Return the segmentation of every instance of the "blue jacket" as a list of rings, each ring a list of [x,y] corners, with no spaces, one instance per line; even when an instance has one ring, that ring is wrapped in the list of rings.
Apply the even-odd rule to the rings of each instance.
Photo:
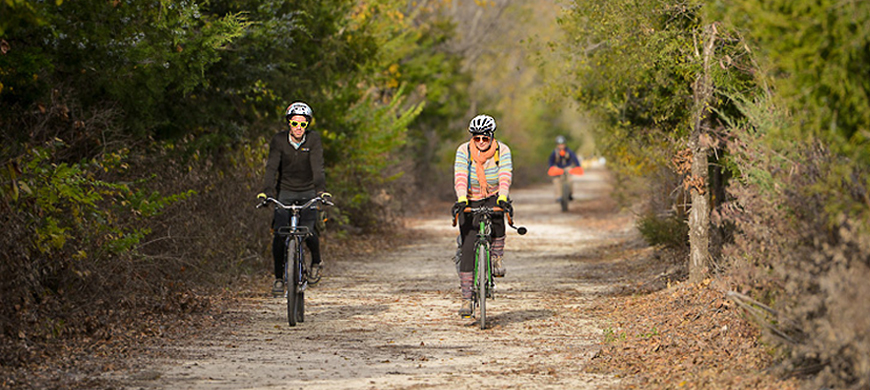
[[[570,148],[566,147],[564,156],[560,155],[558,148],[554,149],[549,158],[549,166],[555,166],[559,168],[565,168],[571,166],[581,166],[577,156]]]

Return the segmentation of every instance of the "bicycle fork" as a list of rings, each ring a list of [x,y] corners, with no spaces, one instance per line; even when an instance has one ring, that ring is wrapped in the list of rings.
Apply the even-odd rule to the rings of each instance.
[[[298,237],[300,236],[290,235],[287,240],[287,244],[289,247],[290,240],[294,240],[296,244],[294,255],[298,261],[294,261],[297,265],[295,269],[292,271],[296,273],[296,280],[298,280],[299,292],[304,292],[306,289],[308,284],[307,279],[305,276],[303,247],[305,239]],[[298,216],[294,213],[291,217],[290,225],[293,231],[296,231],[298,224]],[[287,259],[286,266],[291,266],[291,259]],[[287,281],[292,283],[292,279]]]

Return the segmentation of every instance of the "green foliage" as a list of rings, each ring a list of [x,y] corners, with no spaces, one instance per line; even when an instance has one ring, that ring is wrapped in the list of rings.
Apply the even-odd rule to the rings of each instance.
[[[0,12],[3,16],[0,20],[0,39],[4,38],[7,30],[15,28],[22,24],[30,24],[35,25],[44,23],[37,10],[38,6],[31,1],[25,0],[4,0],[0,2]],[[63,0],[55,0],[58,6]]]
[[[863,2],[764,1],[742,0],[728,4],[712,3],[709,10],[712,17],[721,18],[729,28],[740,32],[741,42],[752,52],[757,83],[767,87],[762,93],[738,96],[739,119],[730,121],[732,163],[740,174],[730,190],[736,201],[725,209],[725,219],[741,229],[730,249],[733,283],[769,302],[780,312],[775,325],[783,337],[776,340],[790,352],[790,364],[805,373],[815,374],[818,385],[827,387],[860,388],[868,387],[867,351],[852,346],[867,344],[868,326],[860,319],[866,313],[867,291],[866,287],[870,209],[866,168],[868,164],[867,131],[870,126],[870,85],[867,80],[870,34],[867,29],[868,5]]]
[[[4,109],[0,114],[9,115],[37,103],[46,104],[52,89],[61,84],[68,85],[85,105],[107,100],[119,104],[124,113],[127,132],[146,136],[157,128],[174,126],[173,110],[164,110],[181,102],[198,86],[207,85],[206,70],[220,59],[220,52],[248,26],[243,16],[236,14],[220,17],[204,14],[197,3],[191,1],[177,2],[151,0],[132,2],[69,2],[33,7],[40,22],[20,23],[6,32],[10,50],[0,58],[4,87],[0,94]]]
[[[625,341],[627,338],[627,332],[618,332],[612,328],[609,327],[604,329],[603,334],[604,332],[604,343],[613,343],[619,341]]]
[[[573,45],[572,55],[576,57],[575,77],[578,83],[574,95],[580,103],[604,119],[605,129],[602,136],[620,128],[625,130],[613,138],[655,136],[669,134],[687,134],[688,109],[691,104],[691,86],[701,65],[694,54],[693,35],[700,25],[696,5],[687,5],[681,2],[666,2],[602,1],[579,4],[559,20]]]
[[[282,111],[291,101],[304,100],[314,108],[314,129],[324,135],[328,185],[343,212],[330,220],[369,228],[389,218],[375,198],[406,189],[413,161],[400,158],[405,151],[425,166],[433,160],[423,156],[450,127],[444,125],[466,111],[468,75],[461,70],[461,57],[445,48],[454,27],[430,7],[397,0],[350,2],[338,0],[266,0],[49,2],[0,1],[0,40],[6,52],[0,56],[0,161],[0,195],[8,234],[2,238],[0,271],[13,275],[0,286],[5,299],[26,305],[28,318],[46,318],[40,326],[51,329],[57,324],[77,324],[76,305],[136,285],[135,297],[163,299],[159,294],[186,288],[180,280],[202,283],[226,281],[231,273],[261,271],[260,255],[268,245],[268,218],[237,206],[251,199],[261,182],[265,155],[262,140],[284,127]],[[0,308],[0,333],[34,325],[9,308]],[[45,302],[45,295],[73,302],[63,309]],[[204,235],[202,230],[212,226],[239,226]],[[400,199],[393,197],[389,207],[401,208]],[[99,305],[117,309],[108,299]],[[71,328],[59,325],[58,335]]]
[[[627,1],[579,2],[559,20],[569,38],[569,56],[574,62],[573,77],[577,84],[574,93],[577,101],[599,119],[597,138],[603,152],[616,164],[643,164],[643,160],[626,154],[636,151],[631,145],[648,145],[653,148],[666,148],[672,151],[683,149],[692,126],[691,115],[694,102],[694,84],[701,71],[702,61],[700,53],[702,27],[705,23],[702,1],[666,1],[639,2]],[[752,59],[730,30],[719,26],[719,38],[716,42],[713,75],[715,90],[712,110],[714,119],[720,113],[735,116],[740,114],[729,97],[736,93],[743,93],[755,86],[748,71]],[[623,168],[644,173],[650,170],[641,166]]]
[[[7,185],[0,189],[0,194],[14,209],[21,213],[33,233],[33,248],[40,253],[47,254],[58,252],[74,253],[84,250],[94,250],[114,254],[133,249],[149,230],[136,223],[141,219],[157,215],[168,205],[185,199],[194,194],[190,192],[164,197],[123,182],[115,183],[99,180],[98,175],[124,168],[123,155],[111,153],[103,158],[75,164],[52,162],[52,155],[65,144],[58,141],[45,147],[34,147],[25,155],[11,161],[7,170],[3,172],[3,178]]]
[[[405,98],[401,87],[388,105],[382,107],[370,98],[365,99],[349,111],[349,120],[359,128],[360,132],[356,137],[340,139],[341,135],[325,132],[325,137],[343,145],[345,154],[342,166],[334,166],[330,172],[338,179],[336,194],[347,199],[341,203],[346,207],[351,220],[358,225],[367,225],[378,221],[378,212],[383,210],[372,210],[371,198],[386,184],[402,176],[403,172],[399,170],[398,157],[393,153],[405,143],[409,124],[419,115],[423,108],[422,102],[407,109],[400,108]]]
[[[646,241],[651,245],[661,245],[672,248],[687,249],[688,225],[686,221],[675,215],[659,216],[652,213],[648,213],[639,217],[636,222],[637,228]]]
[[[794,126],[773,129],[776,138],[817,137],[833,144],[836,150],[860,158],[866,163],[870,160],[868,141],[870,135],[870,82],[867,77],[870,72],[870,27],[870,5],[866,2],[794,1],[780,0],[776,1],[740,0],[711,7],[713,15],[723,18],[727,23],[742,32],[748,45],[756,49],[760,68],[775,91],[775,96],[794,117]]]

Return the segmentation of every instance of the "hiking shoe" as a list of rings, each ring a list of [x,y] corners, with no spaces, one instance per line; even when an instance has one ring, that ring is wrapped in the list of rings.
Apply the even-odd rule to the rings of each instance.
[[[504,277],[506,272],[506,268],[503,263],[503,256],[494,256],[493,261],[493,277]]]
[[[465,299],[463,299],[463,300],[460,310],[459,308],[459,313],[460,317],[464,318],[468,318],[472,316],[472,304],[471,300]]]
[[[312,263],[310,271],[307,279],[309,284],[316,284],[320,281],[322,274],[322,270],[323,266],[322,263]]]
[[[273,297],[277,298],[279,297],[283,297],[284,293],[284,283],[282,279],[276,279],[273,284],[272,289],[272,293]]]

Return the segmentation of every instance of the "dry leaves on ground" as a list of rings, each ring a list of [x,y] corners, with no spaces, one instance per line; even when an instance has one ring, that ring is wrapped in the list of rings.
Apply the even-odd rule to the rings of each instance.
[[[589,365],[590,372],[615,374],[624,378],[622,388],[763,389],[797,389],[801,383],[796,379],[780,379],[768,369],[776,364],[774,350],[760,342],[759,329],[744,319],[739,308],[727,299],[723,290],[707,281],[699,284],[682,283],[647,295],[614,297],[608,298],[597,306],[596,311],[610,323],[603,335],[602,348]]]

